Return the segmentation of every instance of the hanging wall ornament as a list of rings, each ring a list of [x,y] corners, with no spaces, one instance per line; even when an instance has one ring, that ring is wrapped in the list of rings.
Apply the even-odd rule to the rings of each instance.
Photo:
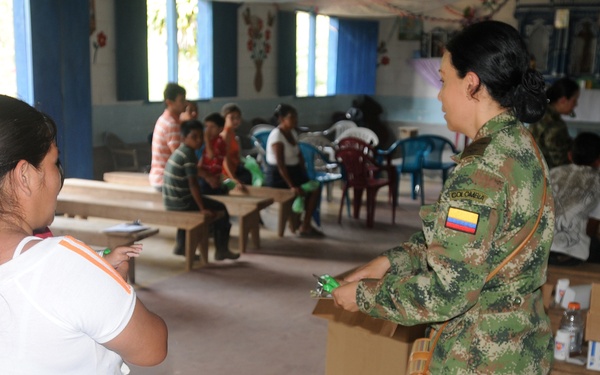
[[[270,11],[268,11],[266,25],[263,19],[255,15],[252,15],[249,6],[243,13],[244,22],[248,28],[248,35],[247,48],[251,53],[251,58],[254,62],[255,68],[254,87],[257,92],[261,91],[263,83],[263,79],[262,70],[263,62],[269,55],[271,48],[271,29],[275,18]]]

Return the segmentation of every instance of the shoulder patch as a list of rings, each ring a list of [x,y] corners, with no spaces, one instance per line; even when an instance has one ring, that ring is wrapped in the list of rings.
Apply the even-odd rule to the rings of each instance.
[[[479,218],[479,214],[474,212],[469,211],[453,207],[450,207],[448,211],[445,227],[458,231],[471,234],[475,234],[477,229]]]
[[[450,191],[448,194],[451,200],[463,200],[465,199],[475,201],[480,203],[484,203],[487,200],[488,196],[480,191],[474,190],[456,190],[454,191]]]
[[[484,154],[485,150],[491,142],[491,137],[484,137],[475,141],[465,148],[461,155],[461,160],[468,157],[477,156],[481,156]]]

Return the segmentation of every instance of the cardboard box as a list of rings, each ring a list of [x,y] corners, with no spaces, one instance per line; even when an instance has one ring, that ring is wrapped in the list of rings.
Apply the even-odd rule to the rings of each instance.
[[[414,340],[425,336],[425,325],[409,327],[400,326],[391,322],[370,317],[361,312],[351,313],[335,307],[332,299],[319,299],[313,312],[314,315],[328,320],[328,337],[326,359],[326,375],[362,375],[367,374],[390,375],[405,374],[411,347]]]
[[[590,301],[590,307],[587,318],[585,332],[585,340],[590,341],[600,342],[600,284],[594,283],[592,285]]]

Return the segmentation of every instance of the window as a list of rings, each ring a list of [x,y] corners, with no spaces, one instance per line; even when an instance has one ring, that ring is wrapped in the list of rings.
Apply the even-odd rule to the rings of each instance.
[[[17,76],[15,58],[14,20],[13,19],[13,0],[0,0],[0,25],[2,25],[2,29],[0,33],[0,76],[3,78],[0,81],[0,93],[15,97],[17,96]]]
[[[326,16],[300,11],[296,13],[296,96],[300,97],[311,96],[326,96],[335,94],[335,88],[337,56],[337,20]]]
[[[177,82],[186,89],[188,99],[196,99],[212,97],[212,85],[204,83],[200,76],[202,74],[208,76],[212,76],[212,54],[205,54],[199,55],[198,50],[207,51],[212,50],[212,46],[204,46],[205,41],[212,39],[212,24],[208,22],[199,23],[198,19],[210,13],[210,6],[207,1],[189,0],[147,0],[147,15],[148,75],[149,101],[162,101],[164,87],[169,82]],[[204,26],[199,30],[199,24]]]

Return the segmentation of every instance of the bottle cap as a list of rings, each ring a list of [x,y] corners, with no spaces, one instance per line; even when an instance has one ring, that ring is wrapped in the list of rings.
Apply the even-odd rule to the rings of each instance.
[[[580,304],[577,302],[569,302],[568,307],[568,309],[573,310],[579,310],[580,308]]]

